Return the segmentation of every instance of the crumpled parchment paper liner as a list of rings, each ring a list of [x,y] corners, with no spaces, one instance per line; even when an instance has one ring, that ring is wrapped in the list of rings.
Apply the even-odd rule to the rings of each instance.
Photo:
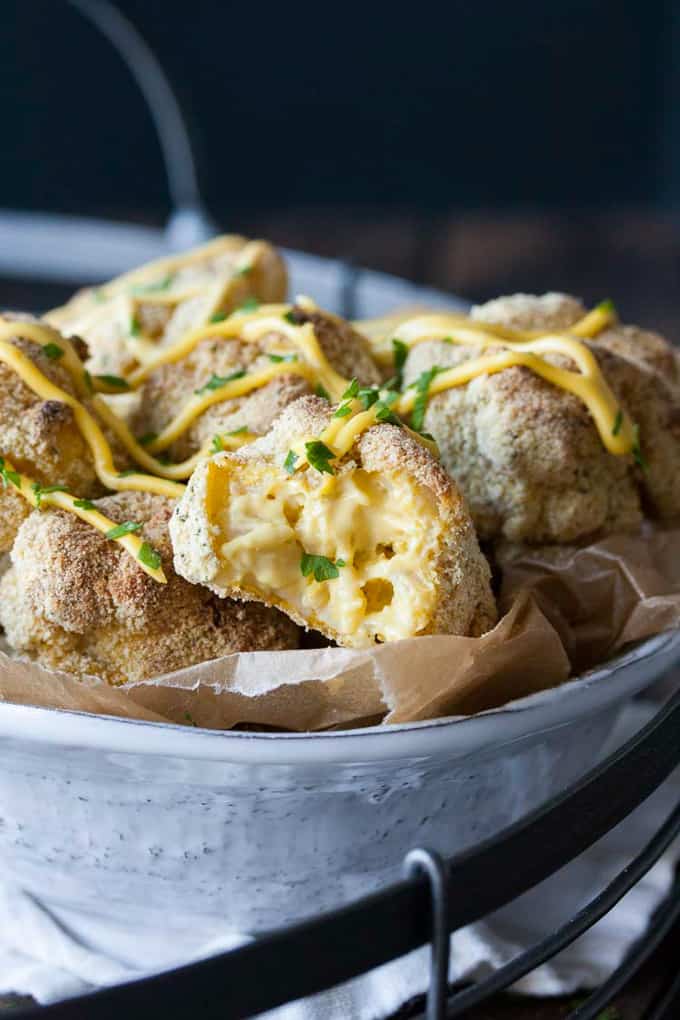
[[[534,549],[498,551],[503,574],[499,604],[500,612],[507,611],[520,591],[530,591],[543,612],[560,635],[575,674],[604,661],[625,645],[680,625],[680,525],[662,526],[646,522],[637,534],[614,536],[581,546],[543,547]]]
[[[383,721],[395,723],[483,711],[560,684],[573,672],[602,661],[625,643],[680,625],[680,529],[645,527],[639,535],[615,537],[578,548],[544,549],[503,554],[505,570],[501,594],[502,618],[492,631],[480,638],[432,636],[391,643],[363,651],[334,648],[236,654],[144,682],[112,688],[94,678],[82,680],[0,653],[0,701],[226,729],[241,724],[303,731],[350,727]]]

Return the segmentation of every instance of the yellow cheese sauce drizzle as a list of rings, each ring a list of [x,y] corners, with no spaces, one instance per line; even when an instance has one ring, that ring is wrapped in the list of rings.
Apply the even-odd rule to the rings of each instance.
[[[72,513],[97,530],[104,534],[118,527],[118,523],[107,517],[97,509],[77,506],[77,502],[85,502],[65,491],[44,492],[33,479],[17,470],[7,458],[3,458],[4,478],[5,484],[14,486],[33,508],[38,508],[47,504]],[[166,583],[167,579],[162,568],[149,566],[140,559],[140,553],[145,540],[133,532],[110,539],[121,545],[146,573],[159,583]],[[12,479],[11,475],[19,481],[17,486]]]

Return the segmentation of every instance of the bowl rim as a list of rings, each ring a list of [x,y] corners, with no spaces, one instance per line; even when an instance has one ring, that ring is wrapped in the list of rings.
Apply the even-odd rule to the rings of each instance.
[[[73,710],[0,703],[0,737],[27,743],[40,743],[101,751],[257,765],[302,765],[393,760],[408,758],[454,757],[474,753],[574,723],[598,711],[612,711],[622,702],[630,699],[680,661],[680,629],[672,629],[637,643],[606,662],[563,684],[473,716],[450,716],[437,719],[324,732],[282,733],[211,730],[177,724],[79,712]]]

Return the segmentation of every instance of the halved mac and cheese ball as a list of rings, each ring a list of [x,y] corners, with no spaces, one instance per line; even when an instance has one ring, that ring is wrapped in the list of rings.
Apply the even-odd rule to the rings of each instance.
[[[380,422],[352,436],[356,416],[341,417],[322,399],[305,396],[283,411],[268,434],[242,450],[219,455],[199,466],[173,515],[170,526],[177,573],[222,595],[276,607],[304,627],[315,629],[344,646],[362,647],[428,633],[479,635],[495,624],[495,606],[490,586],[488,565],[480,550],[470,517],[454,483],[431,453],[407,429]],[[328,439],[330,425],[338,435],[335,447]]]
[[[284,615],[256,604],[245,605],[215,596],[211,591],[188,583],[173,571],[168,525],[174,502],[164,497],[140,493],[123,493],[98,500],[93,505],[123,527],[133,525],[160,559],[168,581],[163,585],[149,577],[122,547],[70,513],[52,509],[33,512],[20,527],[11,555],[12,565],[0,582],[0,620],[11,648],[49,666],[78,676],[95,675],[115,684],[142,680],[238,651],[296,648],[299,630]]]
[[[98,287],[80,291],[65,305],[48,313],[46,319],[66,334],[85,337],[90,349],[89,370],[94,374],[123,375],[156,355],[158,350],[173,343],[188,331],[225,316],[248,301],[277,302],[286,300],[287,272],[282,256],[266,241],[250,241],[237,235],[225,235],[181,254],[154,261]]]

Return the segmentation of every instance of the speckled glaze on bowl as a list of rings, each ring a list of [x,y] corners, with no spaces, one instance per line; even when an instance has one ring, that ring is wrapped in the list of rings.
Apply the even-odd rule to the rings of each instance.
[[[603,751],[622,705],[680,659],[680,634],[673,632],[653,638],[585,677],[479,717],[314,735],[217,732],[4,704],[0,705],[0,858],[4,875],[14,878],[43,901],[124,921],[142,909],[147,918],[167,916],[218,917],[235,930],[257,932],[345,902],[397,878],[406,851],[424,844],[450,855],[492,835],[556,793],[594,764]]]

